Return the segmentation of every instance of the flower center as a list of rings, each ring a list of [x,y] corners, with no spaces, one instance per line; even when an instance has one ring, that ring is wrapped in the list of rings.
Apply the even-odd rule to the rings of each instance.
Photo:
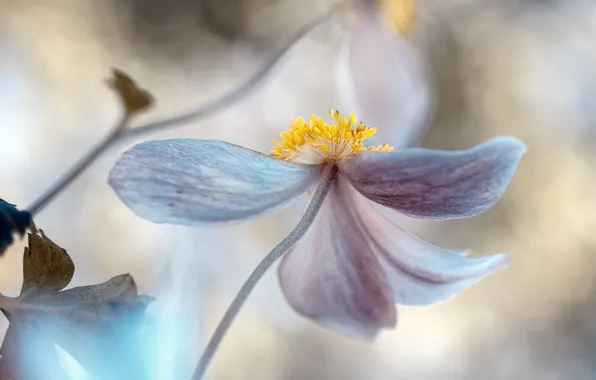
[[[368,127],[361,122],[358,122],[354,114],[350,114],[348,119],[336,110],[331,109],[329,114],[331,119],[336,123],[331,125],[324,123],[323,118],[312,115],[308,122],[299,117],[292,122],[290,129],[281,133],[281,141],[273,140],[275,146],[271,151],[271,156],[280,159],[295,162],[313,164],[317,164],[329,161],[338,161],[354,155],[362,151],[390,151],[394,149],[386,144],[378,146],[365,146],[363,140],[372,137],[378,129]]]

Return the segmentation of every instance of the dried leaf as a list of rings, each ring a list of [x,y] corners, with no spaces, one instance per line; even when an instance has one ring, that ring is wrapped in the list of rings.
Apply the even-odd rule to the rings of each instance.
[[[18,233],[22,239],[27,229],[33,226],[32,218],[29,212],[18,210],[15,205],[8,203],[2,199],[0,199],[0,257],[4,252],[13,242],[13,234]]]
[[[9,320],[10,324],[0,351],[0,378],[18,379],[67,379],[58,362],[55,349],[56,343],[79,362],[96,379],[115,379],[146,378],[141,360],[138,356],[140,320],[152,298],[147,296],[139,296],[133,278],[128,274],[117,276],[102,284],[77,287],[61,291],[71,281],[75,266],[65,250],[55,244],[43,234],[29,234],[29,247],[25,249],[23,262],[24,278],[21,294],[15,299],[0,295],[0,308]]]
[[[149,92],[137,86],[136,82],[127,74],[119,69],[112,68],[113,77],[107,81],[110,88],[112,88],[119,96],[125,109],[127,117],[139,111],[149,108],[153,103],[153,97]]]
[[[23,263],[24,267],[23,271],[24,275],[22,292],[26,292],[35,287],[51,291],[60,291],[69,284],[74,274],[75,267],[72,260],[65,250],[55,244],[51,243],[47,237],[43,235],[43,239],[35,235],[29,234],[29,247],[25,248]]]

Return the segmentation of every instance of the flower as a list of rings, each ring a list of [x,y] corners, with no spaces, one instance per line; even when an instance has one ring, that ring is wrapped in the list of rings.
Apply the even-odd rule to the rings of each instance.
[[[409,29],[415,17],[413,0],[374,0],[376,1],[356,2],[354,22],[348,27],[342,50],[337,59],[336,77],[342,102],[370,124],[379,128],[378,140],[400,149],[411,145],[419,139],[434,115],[435,100],[434,82],[431,68],[424,56],[404,37],[404,33]]]
[[[279,267],[279,280],[284,294],[290,305],[301,314],[346,333],[372,339],[382,329],[396,326],[396,304],[413,305],[431,304],[449,298],[505,264],[506,254],[495,254],[480,258],[466,257],[463,253],[444,250],[424,242],[383,217],[369,200],[416,218],[441,220],[469,217],[487,210],[499,199],[510,181],[525,149],[523,143],[512,137],[495,138],[472,149],[452,152],[416,148],[396,151],[387,146],[367,147],[362,141],[373,136],[376,130],[358,122],[353,115],[345,118],[332,109],[331,116],[335,123],[330,125],[313,115],[308,122],[298,118],[275,144],[270,156],[222,141],[186,139],[151,141],[139,144],[125,153],[110,172],[109,182],[121,199],[138,215],[153,222],[192,225],[209,225],[250,219],[262,214],[274,211],[309,190],[327,165],[337,165],[338,172],[319,213],[305,236],[284,257]]]

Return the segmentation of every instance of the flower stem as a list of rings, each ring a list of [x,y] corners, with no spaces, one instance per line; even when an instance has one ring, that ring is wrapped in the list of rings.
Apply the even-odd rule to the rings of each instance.
[[[338,170],[336,165],[328,165],[324,170],[317,188],[302,218],[294,229],[271,250],[252,272],[228,308],[209,341],[193,373],[192,380],[201,380],[204,374],[226,333],[235,319],[237,315],[255,286],[263,275],[272,265],[295,245],[304,235],[313,222],[322,205],[324,200],[330,189]]]
[[[343,2],[311,21],[298,30],[293,36],[278,52],[273,55],[262,65],[261,69],[254,74],[240,86],[224,95],[197,109],[181,115],[126,129],[122,136],[134,136],[172,128],[184,123],[206,117],[213,113],[229,107],[250,94],[258,87],[287,52],[306,35],[332,17],[344,4]]]
[[[302,38],[315,28],[323,23],[334,15],[337,8],[332,8],[331,10],[303,26],[280,50],[269,58],[262,66],[260,70],[255,73],[244,83],[221,97],[184,114],[134,127],[127,127],[128,117],[124,117],[122,120],[104,140],[84,157],[65,175],[56,182],[49,190],[44,193],[26,209],[33,217],[37,214],[65,188],[75,179],[108,148],[117,141],[126,137],[138,136],[179,126],[187,122],[198,120],[231,106],[251,94],[268,75],[286,53]]]
[[[84,156],[69,172],[59,179],[56,183],[29,206],[26,210],[33,216],[37,214],[57,195],[76,178],[92,163],[112,144],[121,137],[125,126],[128,120],[128,116],[124,116],[118,123],[104,140]]]

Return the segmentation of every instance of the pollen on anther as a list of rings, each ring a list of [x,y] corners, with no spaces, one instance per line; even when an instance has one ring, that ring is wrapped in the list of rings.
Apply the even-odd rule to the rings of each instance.
[[[374,136],[377,129],[369,127],[357,120],[356,116],[352,113],[347,117],[343,116],[336,109],[329,110],[329,117],[336,123],[327,125],[320,116],[312,115],[308,121],[300,117],[295,119],[292,123],[290,129],[281,133],[281,141],[273,139],[274,147],[271,151],[271,156],[280,159],[297,162],[316,164],[331,160],[336,161],[344,159],[366,150],[379,151],[389,151],[394,149],[385,144],[378,146],[365,146],[363,140]]]

